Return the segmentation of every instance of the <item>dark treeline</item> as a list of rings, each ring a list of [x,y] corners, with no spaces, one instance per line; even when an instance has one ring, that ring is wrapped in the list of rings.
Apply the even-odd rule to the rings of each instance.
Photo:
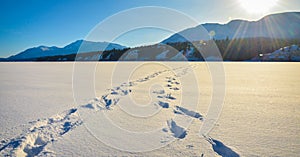
[[[198,50],[202,50],[207,52],[208,53],[209,53],[210,47],[216,45],[218,48],[224,60],[237,61],[241,61],[248,60],[254,57],[257,57],[260,53],[264,54],[269,53],[271,53],[283,47],[289,46],[294,44],[296,45],[300,45],[300,39],[282,39],[260,38],[254,38],[232,39],[227,39],[229,38],[221,40],[203,41],[197,41],[192,43],[188,42],[169,43],[167,44],[171,46],[178,50],[181,50],[190,49],[190,47],[194,47],[200,44],[200,48],[199,49],[195,49],[195,53],[194,55],[201,60],[202,58],[201,54]]]
[[[296,45],[300,45],[300,40],[298,39],[281,39],[261,38],[247,38],[245,39],[235,39],[231,40],[227,39],[223,40],[215,40],[215,42],[219,49],[222,55],[224,60],[248,60],[259,55],[260,53],[264,54],[269,53],[271,53],[283,47],[289,46],[294,44]]]
[[[76,60],[89,61],[112,61],[129,60],[125,58],[129,52],[136,50],[138,51],[137,55],[140,60],[158,60],[154,57],[167,50],[169,51],[166,57],[171,57],[176,55],[179,51],[184,54],[188,51],[194,47],[193,60],[203,61],[203,57],[201,55],[198,50],[203,51],[209,53],[211,46],[217,46],[224,60],[229,61],[242,61],[249,60],[254,57],[257,57],[260,53],[264,54],[273,52],[283,47],[293,45],[300,45],[300,39],[281,39],[259,38],[227,39],[220,40],[202,41],[196,41],[192,43],[186,42],[168,43],[167,45],[161,44],[157,44],[132,48],[126,48],[120,50],[116,49],[100,52],[94,52],[74,54],[57,56],[51,56],[34,59],[36,61],[72,61]],[[94,56],[100,56],[101,53],[101,57],[97,58],[91,58]],[[198,49],[195,48],[197,45]]]
[[[118,61],[121,56],[127,51],[131,48],[126,48],[124,49],[115,49],[103,51],[96,52],[78,53],[79,54],[61,55],[53,56],[41,57],[34,60],[36,61],[73,61],[77,60],[88,61],[98,61],[96,60],[103,61]],[[99,55],[102,54],[102,58],[100,59],[96,58],[92,58],[92,56],[96,56]]]

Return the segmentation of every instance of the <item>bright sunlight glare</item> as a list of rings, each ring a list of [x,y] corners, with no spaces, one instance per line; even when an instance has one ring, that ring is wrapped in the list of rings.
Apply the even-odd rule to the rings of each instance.
[[[278,0],[239,0],[239,1],[241,5],[247,12],[252,13],[260,14],[261,13],[265,13],[269,11],[270,9],[276,5],[277,5]]]

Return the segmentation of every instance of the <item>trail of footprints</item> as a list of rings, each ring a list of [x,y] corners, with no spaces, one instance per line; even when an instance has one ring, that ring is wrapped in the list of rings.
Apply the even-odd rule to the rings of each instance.
[[[157,94],[157,98],[159,98],[158,104],[163,108],[168,108],[172,107],[174,114],[177,114],[191,117],[192,118],[198,119],[202,121],[203,120],[203,116],[199,113],[194,111],[189,110],[183,107],[175,105],[169,105],[169,101],[172,104],[176,104],[171,102],[177,98],[172,95],[172,92],[178,92],[179,89],[180,91],[180,83],[177,79],[177,77],[181,77],[187,73],[187,69],[185,69],[180,73],[178,74],[173,77],[166,77],[166,87],[168,91],[161,90],[157,91],[153,91],[153,93]],[[186,129],[178,125],[177,124],[172,118],[171,120],[167,121],[168,128],[172,135],[177,138],[182,139],[186,137],[187,133]],[[168,130],[164,127],[163,131],[167,132]]]
[[[66,133],[75,128],[83,123],[80,119],[77,112],[77,108],[73,108],[69,110],[53,116],[49,118],[40,119],[28,123],[32,125],[27,131],[15,138],[8,140],[2,140],[0,148],[1,154],[5,156],[35,156],[41,153],[48,154],[53,152],[48,152],[44,148],[46,145],[57,140]],[[1,152],[5,150],[5,153]]]
[[[122,97],[126,96],[132,92],[132,87],[155,78],[164,73],[172,71],[170,70],[162,70],[142,78],[130,82],[124,83],[117,87],[108,90],[107,94],[103,95],[99,98],[95,98],[85,105],[78,106],[48,118],[40,119],[28,123],[32,126],[20,135],[12,139],[2,139],[0,145],[0,155],[7,156],[25,156],[50,155],[54,153],[45,149],[46,145],[59,139],[67,133],[79,126],[83,124],[83,121],[79,118],[78,109],[90,109],[98,111],[99,110],[111,110],[120,101]],[[158,101],[156,104],[165,109],[172,107],[174,114],[178,114],[188,116],[202,121],[203,117],[199,112],[192,111],[180,106],[174,106],[171,101],[177,99],[171,93],[180,91],[180,83],[177,78],[187,74],[189,70],[194,67],[188,66],[190,67],[181,67],[171,70],[182,70],[173,77],[166,77],[166,85],[168,91],[163,90],[153,91],[153,93],[157,95]],[[171,132],[173,137],[181,139],[185,138],[187,134],[186,129],[180,126],[172,119],[168,121],[167,120],[168,130],[165,128],[161,131],[167,132]],[[207,138],[214,148],[216,145],[214,141]]]

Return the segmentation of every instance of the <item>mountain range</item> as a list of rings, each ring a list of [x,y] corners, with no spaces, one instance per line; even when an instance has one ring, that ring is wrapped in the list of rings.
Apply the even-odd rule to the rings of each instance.
[[[180,53],[185,53],[191,51],[191,49],[187,50],[186,47],[180,47],[187,44],[176,45],[178,52],[166,52],[166,49],[160,47],[159,45],[164,44],[175,46],[174,43],[181,43],[189,41],[193,41],[208,40],[199,34],[199,30],[203,30],[204,27],[214,40],[226,40],[225,42],[216,42],[219,47],[224,59],[229,60],[241,60],[248,59],[258,54],[256,51],[262,51],[261,53],[270,53],[279,48],[293,44],[298,44],[297,41],[293,42],[294,39],[300,39],[300,12],[286,12],[288,13],[283,13],[268,15],[257,21],[233,20],[226,24],[210,23],[202,24],[195,27],[186,29],[180,32],[174,34],[160,43],[149,46],[151,49],[146,48],[146,52],[144,47],[130,48],[115,43],[87,41],[83,40],[78,40],[62,48],[54,46],[50,47],[46,46],[40,46],[31,48],[5,59],[0,59],[0,61],[33,61],[37,60],[41,61],[50,59],[51,61],[74,60],[75,54],[79,52],[83,54],[82,60],[89,60],[96,57],[100,60],[117,60],[120,55],[125,59],[129,59],[133,56],[139,56],[133,60],[164,60],[163,56],[175,56]],[[192,52],[185,56],[189,60],[197,60],[198,57],[193,56],[194,52]],[[228,40],[233,40],[235,44],[230,44]],[[101,54],[96,55],[92,52],[101,52]],[[278,43],[277,39],[281,40],[280,44],[275,45]],[[241,39],[246,39],[241,45]],[[265,52],[261,50],[264,49],[269,52]],[[127,51],[133,53],[123,53]],[[267,44],[272,41],[272,44]],[[105,48],[106,52],[102,53],[103,52]],[[125,55],[132,55],[129,57]],[[284,40],[289,40],[288,42]]]
[[[54,46],[50,47],[46,46],[41,46],[30,48],[26,50],[15,55],[9,57],[8,60],[25,60],[48,56],[65,55],[74,54],[80,51],[80,53],[89,52],[102,51],[106,50],[119,49],[123,49],[127,47],[118,44],[105,42],[95,42],[82,40],[78,40],[74,42],[61,48]]]
[[[287,12],[283,13],[268,15],[257,21],[233,20],[226,24],[210,23],[202,24],[197,26],[193,28],[189,28],[177,33],[162,41],[162,43],[186,42],[188,38],[191,41],[197,41],[206,39],[202,36],[197,34],[203,30],[200,28],[205,28],[209,32],[213,32],[213,38],[218,40],[227,38],[231,39],[240,38],[254,38],[259,37],[272,38],[287,39],[300,38],[300,12]]]

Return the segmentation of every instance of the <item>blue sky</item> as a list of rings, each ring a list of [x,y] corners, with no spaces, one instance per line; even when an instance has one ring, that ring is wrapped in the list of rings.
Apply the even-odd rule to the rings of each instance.
[[[211,22],[216,23],[226,23],[232,19],[239,19],[256,20],[267,14],[290,11],[300,11],[300,0],[278,0],[278,4],[265,13],[259,13],[255,14],[247,12],[239,3],[239,0],[149,0],[76,0],[1,0],[0,13],[0,40],[1,44],[0,49],[0,57],[7,57],[29,48],[41,45],[52,46],[57,46],[61,47],[79,39],[84,39],[88,34],[97,24],[110,16],[127,9],[144,6],[160,6],[174,9],[187,14],[197,20],[199,24]],[[116,42],[129,46],[134,46],[152,43],[159,41],[170,35],[170,32],[166,32],[158,30],[141,29],[127,34],[120,37]]]

